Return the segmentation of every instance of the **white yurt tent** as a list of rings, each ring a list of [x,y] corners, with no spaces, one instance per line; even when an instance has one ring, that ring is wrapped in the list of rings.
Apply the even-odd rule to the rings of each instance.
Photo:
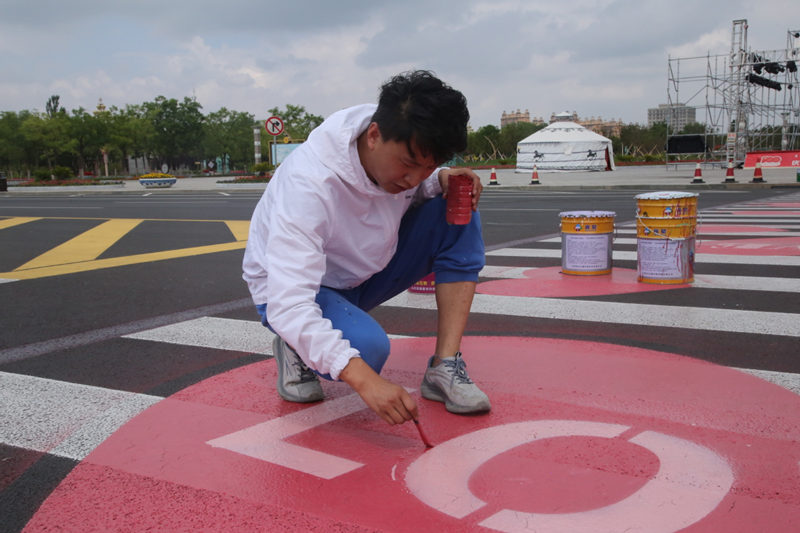
[[[535,165],[538,170],[614,170],[613,148],[611,140],[571,121],[556,121],[518,142],[516,172],[532,171]]]

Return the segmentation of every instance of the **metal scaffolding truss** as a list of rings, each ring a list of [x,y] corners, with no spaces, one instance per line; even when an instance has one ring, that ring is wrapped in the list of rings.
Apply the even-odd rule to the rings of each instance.
[[[668,85],[667,94],[669,110],[673,118],[667,121],[667,145],[682,147],[686,149],[668,149],[667,161],[680,159],[680,154],[697,153],[702,161],[741,164],[747,152],[781,150],[800,150],[800,80],[796,66],[800,61],[800,31],[788,30],[785,49],[753,51],[747,45],[747,20],[734,20],[733,24],[730,54],[668,59]],[[704,131],[693,134],[679,132],[676,116],[684,107],[694,107],[697,122],[705,126]]]

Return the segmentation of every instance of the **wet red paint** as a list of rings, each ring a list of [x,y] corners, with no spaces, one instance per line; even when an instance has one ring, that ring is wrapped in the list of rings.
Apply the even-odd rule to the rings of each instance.
[[[770,207],[793,208],[800,208],[800,202],[765,202],[761,203],[757,203],[756,206],[759,207]]]
[[[546,267],[525,271],[525,279],[509,279],[495,280],[479,283],[477,287],[477,293],[504,296],[545,297],[568,297],[595,296],[666,290],[689,287],[690,284],[661,285],[637,282],[637,270],[618,268],[613,268],[611,274],[587,276],[563,274],[560,267]]]
[[[777,218],[800,217],[800,210],[796,211],[780,210],[736,210],[730,212],[731,216],[760,216],[773,218]]]
[[[332,479],[324,479],[205,444],[211,440],[278,417],[314,408],[280,401],[274,389],[275,369],[271,360],[232,370],[191,387],[159,403],[130,421],[85,459],[51,495],[28,525],[28,530],[152,530],[423,531],[480,531],[479,522],[503,507],[531,512],[578,512],[607,505],[638,491],[657,469],[652,454],[631,442],[632,437],[652,430],[708,448],[727,462],[736,477],[728,494],[713,511],[686,531],[790,531],[800,520],[800,396],[740,372],[671,354],[619,345],[570,340],[505,337],[467,337],[461,345],[472,376],[491,397],[494,409],[488,415],[463,417],[447,413],[443,405],[422,399],[414,392],[425,428],[438,447],[426,453],[412,424],[389,426],[366,408],[287,438],[286,442],[362,463],[357,469]],[[486,502],[486,508],[458,519],[423,504],[405,484],[405,472],[424,454],[433,454],[451,440],[488,428],[528,421],[569,420],[621,425],[630,428],[618,438],[559,437],[519,446],[478,465],[469,482],[471,491]],[[394,340],[385,376],[406,387],[418,388],[434,338]],[[323,383],[329,400],[351,394],[343,384]],[[529,501],[513,491],[513,486],[536,489],[544,501]],[[668,497],[653,519],[682,512],[669,506]]]
[[[800,255],[800,237],[766,237],[764,238],[738,239],[708,240],[699,240],[696,245],[696,252],[704,254],[745,255],[752,256],[793,256]]]
[[[428,448],[432,448],[433,445],[424,432],[420,423],[418,420],[413,420],[414,423],[422,441],[424,445]]]
[[[777,228],[764,225],[738,225],[732,224],[728,225],[710,224],[705,224],[700,221],[697,226],[697,233],[702,236],[703,233],[744,233],[767,232],[783,232],[788,231],[785,229]]]

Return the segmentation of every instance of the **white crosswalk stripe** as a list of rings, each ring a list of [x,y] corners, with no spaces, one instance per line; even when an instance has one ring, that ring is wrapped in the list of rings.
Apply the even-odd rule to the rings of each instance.
[[[158,397],[72,383],[31,376],[0,372],[0,404],[2,411],[0,418],[0,434],[3,444],[77,460],[82,459],[126,422],[162,399]]]

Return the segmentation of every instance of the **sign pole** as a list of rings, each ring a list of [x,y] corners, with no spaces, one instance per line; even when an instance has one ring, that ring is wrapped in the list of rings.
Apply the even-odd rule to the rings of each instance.
[[[272,116],[266,120],[265,125],[266,132],[272,136],[272,139],[268,142],[269,154],[269,161],[274,167],[272,152],[272,146],[276,141],[277,136],[281,134],[284,130],[284,122],[279,116]]]

